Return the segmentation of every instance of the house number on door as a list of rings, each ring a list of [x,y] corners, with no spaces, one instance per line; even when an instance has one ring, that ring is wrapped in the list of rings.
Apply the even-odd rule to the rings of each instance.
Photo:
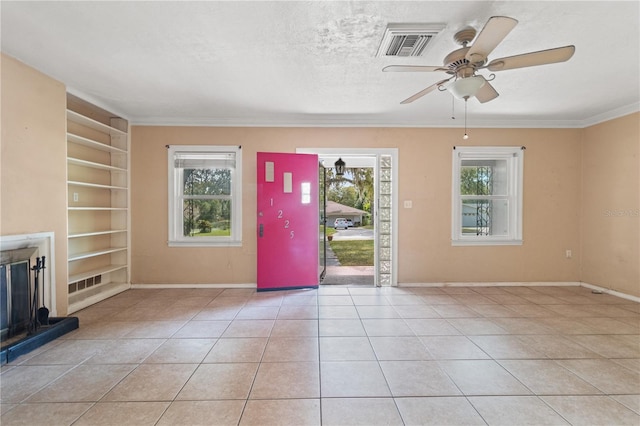
[[[284,221],[284,227],[285,229],[289,229],[290,227],[290,220],[286,219]],[[283,210],[279,209],[281,210],[278,210],[277,218],[280,219],[284,218],[283,217]],[[289,238],[292,239],[294,238],[294,232],[292,229],[289,234]]]

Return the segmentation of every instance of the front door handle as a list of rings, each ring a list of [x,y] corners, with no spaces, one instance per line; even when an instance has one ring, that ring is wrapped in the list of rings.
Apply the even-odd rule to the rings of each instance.
[[[263,237],[264,230],[264,226],[265,225],[261,224],[259,226],[259,237]]]

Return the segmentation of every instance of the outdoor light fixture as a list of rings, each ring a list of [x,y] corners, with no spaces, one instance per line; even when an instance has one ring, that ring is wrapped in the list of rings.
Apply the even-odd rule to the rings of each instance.
[[[346,165],[344,161],[340,158],[335,162],[335,168],[337,177],[338,176],[343,176],[345,171],[345,167]]]

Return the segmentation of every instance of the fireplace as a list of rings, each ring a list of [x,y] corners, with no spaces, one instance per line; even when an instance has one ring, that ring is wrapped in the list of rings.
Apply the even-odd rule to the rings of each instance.
[[[54,236],[52,232],[6,236],[0,237],[0,313],[1,335],[0,363],[4,364],[78,327],[78,319],[74,317],[53,317],[56,313],[55,298],[55,275]]]
[[[33,327],[34,294],[41,289],[36,289],[33,277],[35,273],[34,267],[39,261],[37,246],[28,248],[0,251],[0,312],[1,338],[3,342],[9,341],[22,333],[30,331]]]

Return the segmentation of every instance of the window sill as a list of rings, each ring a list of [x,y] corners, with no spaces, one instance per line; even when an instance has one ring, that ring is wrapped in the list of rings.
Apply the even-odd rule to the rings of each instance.
[[[239,241],[169,241],[168,244],[169,247],[241,247],[243,242]]]
[[[481,240],[452,240],[451,242],[452,246],[505,246],[509,245],[514,246],[519,246],[523,245],[523,240],[498,240],[494,239],[488,240],[485,239]]]

